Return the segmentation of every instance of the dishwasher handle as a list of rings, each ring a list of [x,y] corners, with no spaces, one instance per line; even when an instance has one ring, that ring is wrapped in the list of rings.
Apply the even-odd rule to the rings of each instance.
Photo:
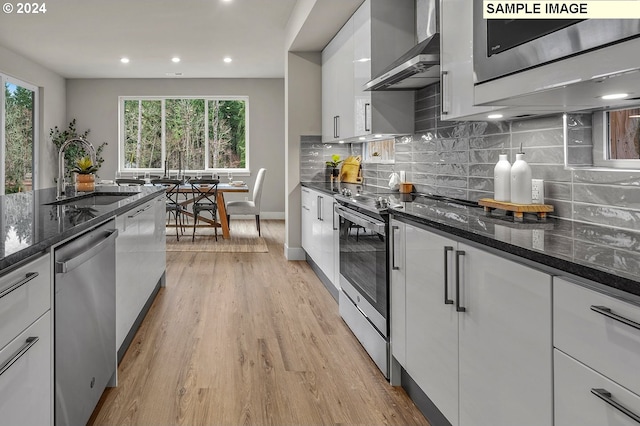
[[[81,265],[94,256],[103,250],[114,241],[118,234],[118,229],[113,229],[105,232],[104,239],[99,242],[77,256],[63,261],[56,261],[55,266],[55,272],[64,274],[69,272]]]

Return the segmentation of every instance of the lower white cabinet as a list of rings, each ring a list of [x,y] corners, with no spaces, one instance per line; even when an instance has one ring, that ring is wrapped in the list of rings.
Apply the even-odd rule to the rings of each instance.
[[[558,350],[554,350],[555,417],[555,426],[637,426],[640,420],[640,397],[595,371]],[[636,417],[635,421],[625,410]],[[633,374],[637,375],[637,368]]]
[[[4,425],[37,426],[53,424],[52,409],[53,396],[52,379],[52,332],[51,311],[48,310],[24,331],[4,347],[0,352],[0,423]]]
[[[156,285],[162,276],[166,268],[166,253],[165,196],[161,195],[148,202],[144,203],[117,217],[116,224],[119,233],[116,242],[116,346],[120,348]]]
[[[52,338],[53,328],[51,316],[52,284],[51,263],[50,253],[36,257],[27,263],[0,276],[0,425],[53,425],[53,349]]]
[[[336,219],[334,211],[334,198],[330,195],[313,190],[307,187],[302,188],[301,222],[302,246],[307,254],[335,286],[339,288],[337,277],[337,234]]]
[[[404,260],[397,259],[396,268],[404,268],[405,340],[404,368],[452,425],[474,426],[553,425],[553,391],[551,317],[551,277],[547,274],[410,224],[404,224]],[[397,348],[394,333],[401,333],[393,323],[401,314],[393,309],[401,309],[400,295],[401,287],[395,280],[403,275],[396,271],[392,276],[391,342],[393,355],[402,364],[402,348]],[[394,234],[394,257],[398,252],[398,245],[403,239]],[[398,222],[392,221],[392,231]],[[400,225],[396,233],[402,234]]]
[[[616,426],[623,425],[638,425],[640,421],[640,377],[637,371],[640,364],[640,305],[603,294],[579,284],[559,277],[554,277],[554,345],[555,426],[582,425]]]

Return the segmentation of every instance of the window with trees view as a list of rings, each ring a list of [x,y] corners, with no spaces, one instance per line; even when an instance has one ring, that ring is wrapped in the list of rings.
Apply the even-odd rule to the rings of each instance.
[[[5,194],[31,190],[34,179],[34,144],[36,132],[35,127],[37,122],[35,118],[36,110],[35,104],[36,100],[37,88],[25,83],[0,74],[0,80],[4,89],[2,93],[1,111],[4,125],[0,131],[1,148],[3,160],[0,164],[2,179],[0,183],[0,193]]]
[[[166,160],[170,169],[178,169],[180,153],[184,170],[193,170],[248,169],[248,97],[164,97],[136,98],[124,97],[120,99],[121,119],[120,170],[164,170]]]

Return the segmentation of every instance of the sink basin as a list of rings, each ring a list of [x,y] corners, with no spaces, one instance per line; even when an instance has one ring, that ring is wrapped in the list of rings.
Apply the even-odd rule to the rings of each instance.
[[[46,205],[63,205],[86,206],[109,205],[117,202],[134,195],[139,194],[136,192],[130,192],[128,193],[93,193],[71,198],[64,199],[49,203]]]

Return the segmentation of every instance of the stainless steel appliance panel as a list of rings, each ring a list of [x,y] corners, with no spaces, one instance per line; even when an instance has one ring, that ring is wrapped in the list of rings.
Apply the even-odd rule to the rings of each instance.
[[[115,240],[117,233],[114,220],[58,248],[55,252],[55,361],[55,410],[56,426],[86,424],[103,392],[116,370],[117,362],[115,335]]]
[[[573,20],[489,20],[482,17],[483,2],[474,2],[474,40],[473,38],[475,83],[481,83],[575,55],[640,36],[640,19],[595,19],[578,21]]]

